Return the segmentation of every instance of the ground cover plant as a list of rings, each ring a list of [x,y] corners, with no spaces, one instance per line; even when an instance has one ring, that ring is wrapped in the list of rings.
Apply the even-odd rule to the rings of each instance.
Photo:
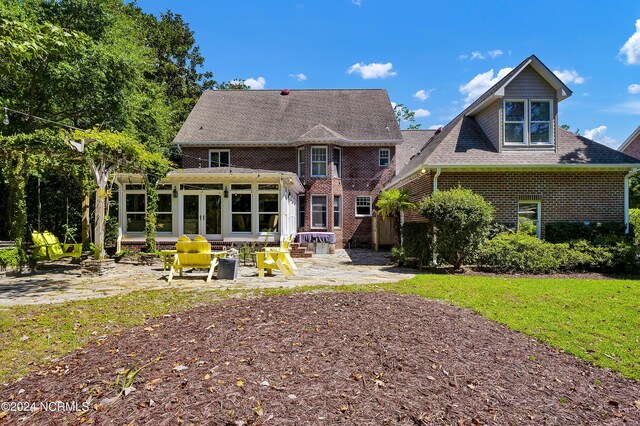
[[[481,317],[471,311],[413,295],[400,295],[387,292],[322,292],[318,293],[232,300],[158,318],[88,347],[34,375],[0,391],[3,400],[23,389],[20,398],[36,401],[53,395],[64,400],[89,401],[89,409],[83,413],[27,413],[29,420],[44,424],[90,421],[101,423],[116,419],[130,423],[182,423],[253,424],[290,422],[420,424],[564,424],[640,422],[640,410],[635,406],[640,384],[608,371],[602,370]],[[21,415],[9,413],[11,421]]]

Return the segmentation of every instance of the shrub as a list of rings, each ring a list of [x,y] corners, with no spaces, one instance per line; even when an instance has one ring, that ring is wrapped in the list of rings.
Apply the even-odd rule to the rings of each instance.
[[[0,264],[3,268],[10,267],[17,267],[22,266],[25,262],[25,260],[17,247],[10,248],[0,249]]]
[[[589,223],[579,222],[553,222],[546,225],[546,232],[545,239],[550,242],[555,243],[561,243],[579,240],[585,240],[591,242],[602,236],[610,236],[625,237],[626,227],[624,223],[614,222],[593,222]]]
[[[416,259],[417,266],[422,267],[431,263],[432,255],[432,240],[431,227],[428,223],[412,222],[403,223],[402,230],[402,237],[403,243],[402,247],[404,259]]]
[[[629,219],[630,225],[632,229],[632,233],[634,240],[635,244],[640,244],[640,209],[635,208],[629,210]]]
[[[552,244],[522,232],[516,233],[503,233],[490,240],[485,241],[478,254],[478,265],[491,271],[512,273],[516,272],[538,274],[557,272],[567,265],[569,246],[565,244]]]
[[[431,196],[424,199],[420,204],[420,214],[429,220],[435,236],[435,250],[442,259],[452,265],[457,269],[462,265],[465,259],[473,255],[485,238],[493,219],[494,208],[479,195],[468,189],[456,188],[446,191],[437,191]]]

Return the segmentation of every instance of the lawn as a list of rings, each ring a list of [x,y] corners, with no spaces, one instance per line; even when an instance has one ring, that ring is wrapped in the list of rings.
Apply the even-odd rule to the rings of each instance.
[[[602,367],[608,367],[634,379],[640,379],[640,282],[628,280],[591,280],[536,278],[506,278],[440,275],[421,275],[411,280],[379,285],[301,287],[290,289],[273,289],[261,291],[219,291],[201,292],[173,290],[139,292],[113,297],[53,305],[24,306],[0,310],[0,382],[6,382],[22,375],[38,364],[61,356],[105,335],[116,333],[131,326],[141,324],[147,319],[160,316],[168,312],[179,312],[203,303],[214,303],[228,297],[270,295],[321,290],[336,291],[386,291],[416,295],[441,300],[472,309],[491,319],[532,336]]]

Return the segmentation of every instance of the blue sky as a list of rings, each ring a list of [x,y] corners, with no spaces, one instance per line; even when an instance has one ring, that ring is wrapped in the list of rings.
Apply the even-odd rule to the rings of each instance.
[[[640,1],[488,1],[292,0],[251,1],[173,0],[141,0],[136,3],[147,12],[157,14],[168,9],[183,15],[194,31],[208,70],[213,71],[217,80],[245,79],[255,88],[275,89],[336,88],[386,88],[393,102],[404,104],[414,111],[423,128],[445,124],[494,81],[533,53],[551,69],[557,72],[575,94],[559,105],[560,124],[569,124],[573,130],[615,147],[624,141],[640,123]]]

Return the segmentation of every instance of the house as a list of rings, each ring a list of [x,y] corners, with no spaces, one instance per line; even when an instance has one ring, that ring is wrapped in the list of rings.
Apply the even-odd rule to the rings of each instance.
[[[619,151],[636,158],[640,159],[640,125],[635,130],[625,141],[618,149]]]
[[[496,221],[515,227],[523,219],[533,220],[538,237],[544,236],[546,224],[558,221],[613,222],[628,223],[628,179],[634,169],[640,166],[640,160],[563,129],[558,124],[558,104],[572,94],[571,90],[534,55],[521,63],[445,126],[433,134],[427,131],[403,132],[403,137],[422,138],[422,147],[386,187],[408,188],[416,201],[438,190],[444,190],[459,186],[473,189],[496,207]],[[414,214],[406,214],[403,221],[417,221],[422,220]]]
[[[212,241],[234,242],[257,241],[302,231],[335,233],[338,247],[353,244],[370,244],[374,202],[379,192],[395,174],[395,150],[404,141],[385,90],[260,90],[205,91],[172,142],[182,149],[182,168],[171,171],[158,187],[159,197],[157,243],[171,245],[181,235],[203,235]],[[120,247],[140,247],[144,241],[145,193],[140,175],[118,175],[120,210]]]

